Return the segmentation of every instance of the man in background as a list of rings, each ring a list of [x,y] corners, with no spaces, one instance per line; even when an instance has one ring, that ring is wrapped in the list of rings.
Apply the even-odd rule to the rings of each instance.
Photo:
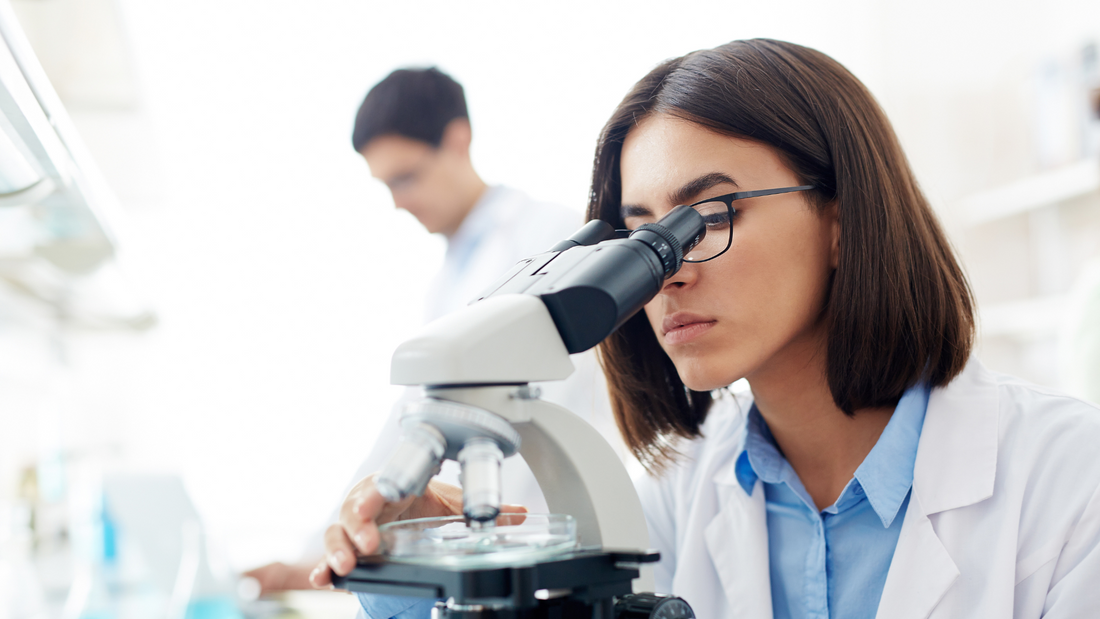
[[[444,263],[429,289],[425,311],[426,322],[465,306],[519,260],[545,250],[575,232],[584,223],[580,213],[561,206],[535,201],[517,189],[487,185],[474,169],[470,154],[472,131],[462,86],[437,68],[396,70],[369,91],[358,112],[352,137],[353,147],[366,161],[372,176],[388,186],[396,206],[415,216],[428,232],[445,235],[447,246]],[[622,456],[625,452],[610,413],[603,379],[591,351],[572,357],[576,370],[566,381],[540,384],[544,399],[563,406],[591,422]],[[318,534],[298,565],[270,564],[246,573],[260,581],[263,592],[310,588],[308,575],[323,555],[322,539]],[[519,457],[505,459],[502,474],[505,501],[527,506],[532,513],[548,511],[531,471]],[[411,388],[404,399],[396,403],[372,450],[352,479],[352,483],[382,468],[400,434],[398,423],[402,405],[419,393]],[[439,477],[457,486],[458,467],[448,461]]]

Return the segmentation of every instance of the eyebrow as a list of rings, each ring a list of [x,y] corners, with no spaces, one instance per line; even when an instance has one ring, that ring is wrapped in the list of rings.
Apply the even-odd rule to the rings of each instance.
[[[725,173],[713,172],[701,176],[694,179],[668,194],[668,202],[675,205],[687,204],[700,193],[718,185],[729,184],[736,188],[740,187],[734,179]],[[622,204],[620,212],[623,219],[630,217],[641,217],[654,214],[652,210],[645,206],[637,204]]]

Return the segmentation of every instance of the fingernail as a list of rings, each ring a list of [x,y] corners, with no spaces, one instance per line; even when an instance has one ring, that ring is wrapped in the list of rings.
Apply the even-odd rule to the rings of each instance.
[[[365,532],[360,532],[355,535],[354,539],[361,549],[365,549],[367,541],[367,537]]]
[[[330,556],[329,561],[330,566],[335,570],[339,569],[345,561],[347,554],[343,551],[338,549],[334,554]]]
[[[309,576],[309,580],[312,585],[317,586],[316,579],[320,574],[322,567],[318,566],[311,572]]]

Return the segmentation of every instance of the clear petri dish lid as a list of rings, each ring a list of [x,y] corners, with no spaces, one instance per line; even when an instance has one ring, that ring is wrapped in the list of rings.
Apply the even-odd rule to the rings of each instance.
[[[468,524],[463,516],[428,518],[392,522],[381,526],[380,531],[385,554],[395,560],[441,566],[468,567],[484,567],[528,564],[575,549],[577,545],[576,524],[572,516],[561,514],[509,514],[500,514],[494,522],[482,525],[477,523]]]

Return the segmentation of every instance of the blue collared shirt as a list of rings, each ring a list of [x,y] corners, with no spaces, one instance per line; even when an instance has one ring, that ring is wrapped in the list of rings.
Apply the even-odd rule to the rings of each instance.
[[[744,449],[736,461],[735,471],[740,486],[751,495],[757,479],[762,481],[766,500],[772,604],[775,619],[844,617],[853,619],[874,618],[897,543],[912,484],[917,448],[929,397],[929,388],[920,384],[904,392],[883,433],[834,503],[819,512],[793,469],[780,452],[764,420],[754,405],[750,411]]]

